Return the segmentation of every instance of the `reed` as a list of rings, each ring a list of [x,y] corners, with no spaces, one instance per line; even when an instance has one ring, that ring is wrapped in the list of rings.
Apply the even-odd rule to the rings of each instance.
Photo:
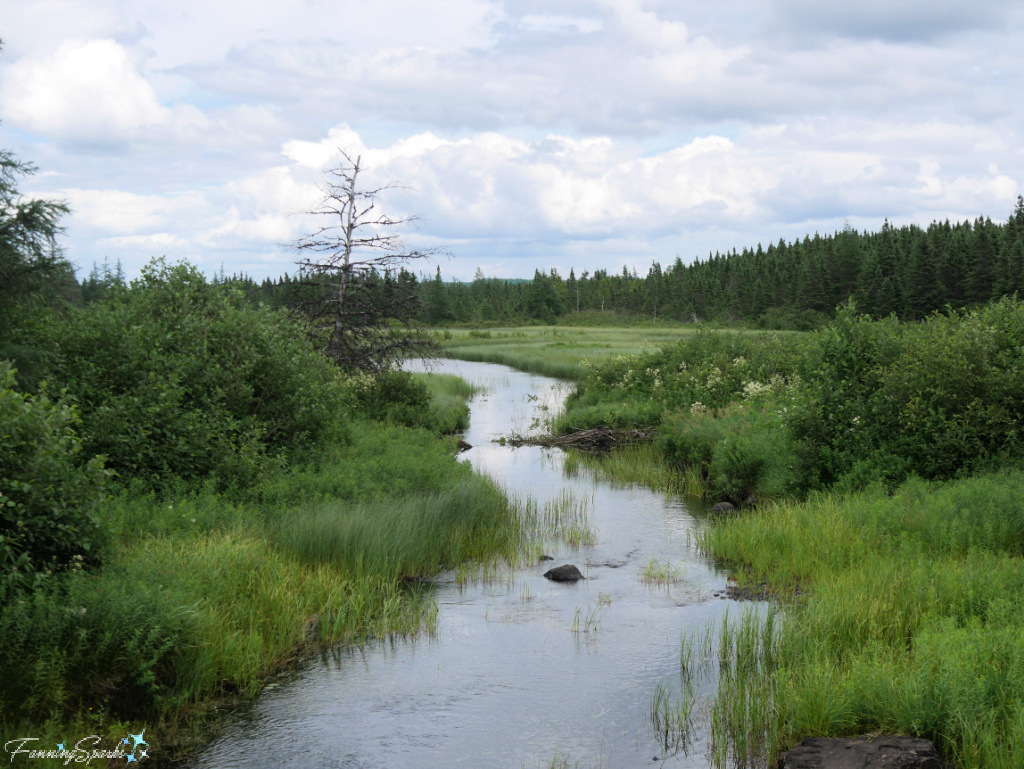
[[[698,467],[691,467],[681,471],[666,464],[662,453],[653,444],[641,443],[616,449],[606,455],[596,455],[575,451],[566,452],[563,468],[567,477],[581,476],[621,485],[635,484],[666,493],[694,497],[703,497],[706,485]]]
[[[640,581],[645,584],[660,586],[669,586],[685,579],[685,568],[679,564],[673,564],[669,561],[661,561],[657,558],[653,558],[642,566],[640,573]]]
[[[799,586],[805,596],[787,609],[786,619],[747,615],[719,632],[719,688],[712,710],[714,761],[718,766],[754,765],[774,758],[804,737],[877,732],[906,733],[935,741],[946,758],[962,769],[1020,766],[1024,760],[1024,589],[1022,472],[1013,471],[943,483],[907,482],[891,495],[877,489],[843,497],[814,497],[805,503],[768,505],[755,515],[713,521],[702,535],[702,546],[778,586]]]

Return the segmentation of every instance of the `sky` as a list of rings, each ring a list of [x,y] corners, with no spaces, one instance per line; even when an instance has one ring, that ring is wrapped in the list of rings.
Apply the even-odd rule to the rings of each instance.
[[[1024,186],[1024,4],[1013,0],[862,0],[855,4],[810,0],[683,2],[676,0],[288,0],[26,0],[7,4],[0,18],[0,145],[40,169],[20,186],[29,195],[65,199],[72,209],[61,244],[83,278],[94,264],[121,262],[130,279],[154,256],[188,260],[206,272],[245,273],[258,279],[295,272],[293,243],[317,225],[307,214],[320,201],[326,172],[340,163],[339,149],[362,158],[366,188],[400,183],[378,196],[382,212],[419,219],[402,230],[407,249],[440,248],[432,263],[416,262],[411,269],[469,281],[480,268],[487,277],[531,277],[535,269],[638,271],[660,264],[843,229],[879,230],[885,218],[898,225],[983,216],[1005,222]]]

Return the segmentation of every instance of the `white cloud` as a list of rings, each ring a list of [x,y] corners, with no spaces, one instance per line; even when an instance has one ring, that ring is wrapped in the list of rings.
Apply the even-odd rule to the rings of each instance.
[[[866,227],[884,217],[925,224],[933,218],[1007,214],[1024,182],[1021,89],[1024,84],[1024,27],[1020,5],[999,0],[890,3],[874,0],[850,8],[799,0],[683,4],[664,0],[458,0],[443,4],[390,0],[359,4],[315,0],[253,4],[100,0],[37,0],[5,11],[5,48],[0,59],[0,106],[13,150],[42,166],[28,191],[70,198],[68,247],[81,262],[101,261],[107,247],[126,257],[159,249],[216,264],[260,265],[271,274],[289,268],[290,256],[277,245],[302,234],[322,170],[337,161],[339,147],[363,158],[369,183],[403,182],[411,189],[390,191],[382,201],[398,215],[420,213],[424,219],[408,240],[449,243],[474,266],[530,264],[611,266],[731,248],[853,222]]]
[[[102,230],[124,233],[133,233],[176,222],[190,210],[197,211],[205,206],[204,198],[200,194],[192,193],[177,196],[143,195],[121,190],[104,190],[69,188],[61,191],[68,201],[77,222]]]
[[[139,135],[144,131],[167,126],[186,134],[206,124],[202,111],[189,104],[173,109],[162,106],[153,86],[140,74],[125,48],[112,39],[95,39],[85,41],[73,40],[64,43],[52,54],[43,58],[23,58],[11,65],[5,75],[3,92],[7,115],[13,122],[49,136],[65,137],[73,140],[106,142]]]

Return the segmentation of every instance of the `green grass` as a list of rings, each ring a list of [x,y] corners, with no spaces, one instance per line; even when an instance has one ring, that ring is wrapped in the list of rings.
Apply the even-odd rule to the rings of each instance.
[[[693,329],[685,327],[627,328],[537,326],[518,328],[495,328],[482,331],[454,329],[445,331],[440,340],[452,358],[498,363],[522,370],[559,378],[577,380],[585,376],[591,365],[599,364],[615,356],[632,354],[644,348],[656,348],[693,334]]]
[[[673,564],[669,561],[661,561],[657,558],[653,558],[642,567],[640,574],[640,581],[648,585],[667,586],[685,580],[685,570],[683,566],[678,564]]]
[[[671,467],[657,448],[649,443],[641,443],[618,448],[606,455],[596,455],[575,451],[567,452],[564,460],[563,471],[567,477],[581,476],[621,484],[636,484],[664,492],[694,497],[703,496],[706,485],[696,467],[681,469]]]
[[[509,503],[498,488],[456,458],[455,441],[424,430],[355,421],[343,435],[301,464],[278,466],[250,488],[219,490],[214,480],[201,487],[170,484],[160,493],[138,486],[126,488],[107,501],[100,513],[111,543],[104,567],[91,572],[77,569],[43,589],[0,608],[0,742],[30,734],[57,743],[95,734],[120,737],[143,729],[161,760],[203,738],[222,704],[253,696],[316,645],[433,631],[437,611],[428,590],[409,580],[477,559],[512,558],[529,544],[536,522]],[[446,412],[473,390],[453,377],[429,378],[428,387]],[[57,759],[38,766],[62,765]]]
[[[465,431],[469,425],[469,410],[468,401],[479,389],[455,375],[431,373],[419,373],[412,375],[426,386],[430,397],[431,418],[427,422],[436,426],[437,431],[446,434]]]
[[[1021,766],[1024,752],[1024,473],[1015,471],[943,483],[907,482],[891,496],[877,489],[845,497],[817,496],[802,504],[774,504],[753,515],[717,521],[701,534],[704,549],[779,587],[800,586],[804,593],[776,632],[758,631],[759,621],[745,618],[739,628],[724,631],[720,665],[726,665],[713,715],[718,765],[728,756],[773,756],[807,736],[828,736],[883,731],[927,737],[960,769]]]

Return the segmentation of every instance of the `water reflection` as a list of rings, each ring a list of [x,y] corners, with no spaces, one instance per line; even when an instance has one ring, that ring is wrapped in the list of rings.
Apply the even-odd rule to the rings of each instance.
[[[569,392],[564,383],[491,364],[445,361],[431,370],[456,374],[486,389],[473,399],[468,441],[474,447],[462,457],[516,494],[533,496],[541,507],[567,492],[588,501],[597,542],[577,549],[563,542],[551,542],[548,551],[556,564],[577,563],[588,579],[574,584],[553,584],[541,576],[552,563],[540,563],[510,572],[504,580],[459,586],[453,574],[440,575],[433,590],[439,607],[437,636],[336,648],[308,663],[290,682],[267,692],[236,718],[192,764],[196,767],[381,767],[419,769],[454,767],[549,767],[557,756],[571,756],[570,767],[706,766],[707,761],[701,728],[695,731],[690,749],[672,754],[651,728],[652,696],[664,681],[679,691],[680,634],[701,629],[718,619],[731,602],[712,596],[725,585],[725,576],[697,552],[693,540],[693,517],[683,502],[645,489],[612,485],[578,474],[566,476],[560,450],[499,445],[498,438],[537,429],[538,421],[557,412]],[[652,562],[671,564],[685,576],[660,583],[642,578]],[[711,682],[698,683],[695,696],[707,696]]]

